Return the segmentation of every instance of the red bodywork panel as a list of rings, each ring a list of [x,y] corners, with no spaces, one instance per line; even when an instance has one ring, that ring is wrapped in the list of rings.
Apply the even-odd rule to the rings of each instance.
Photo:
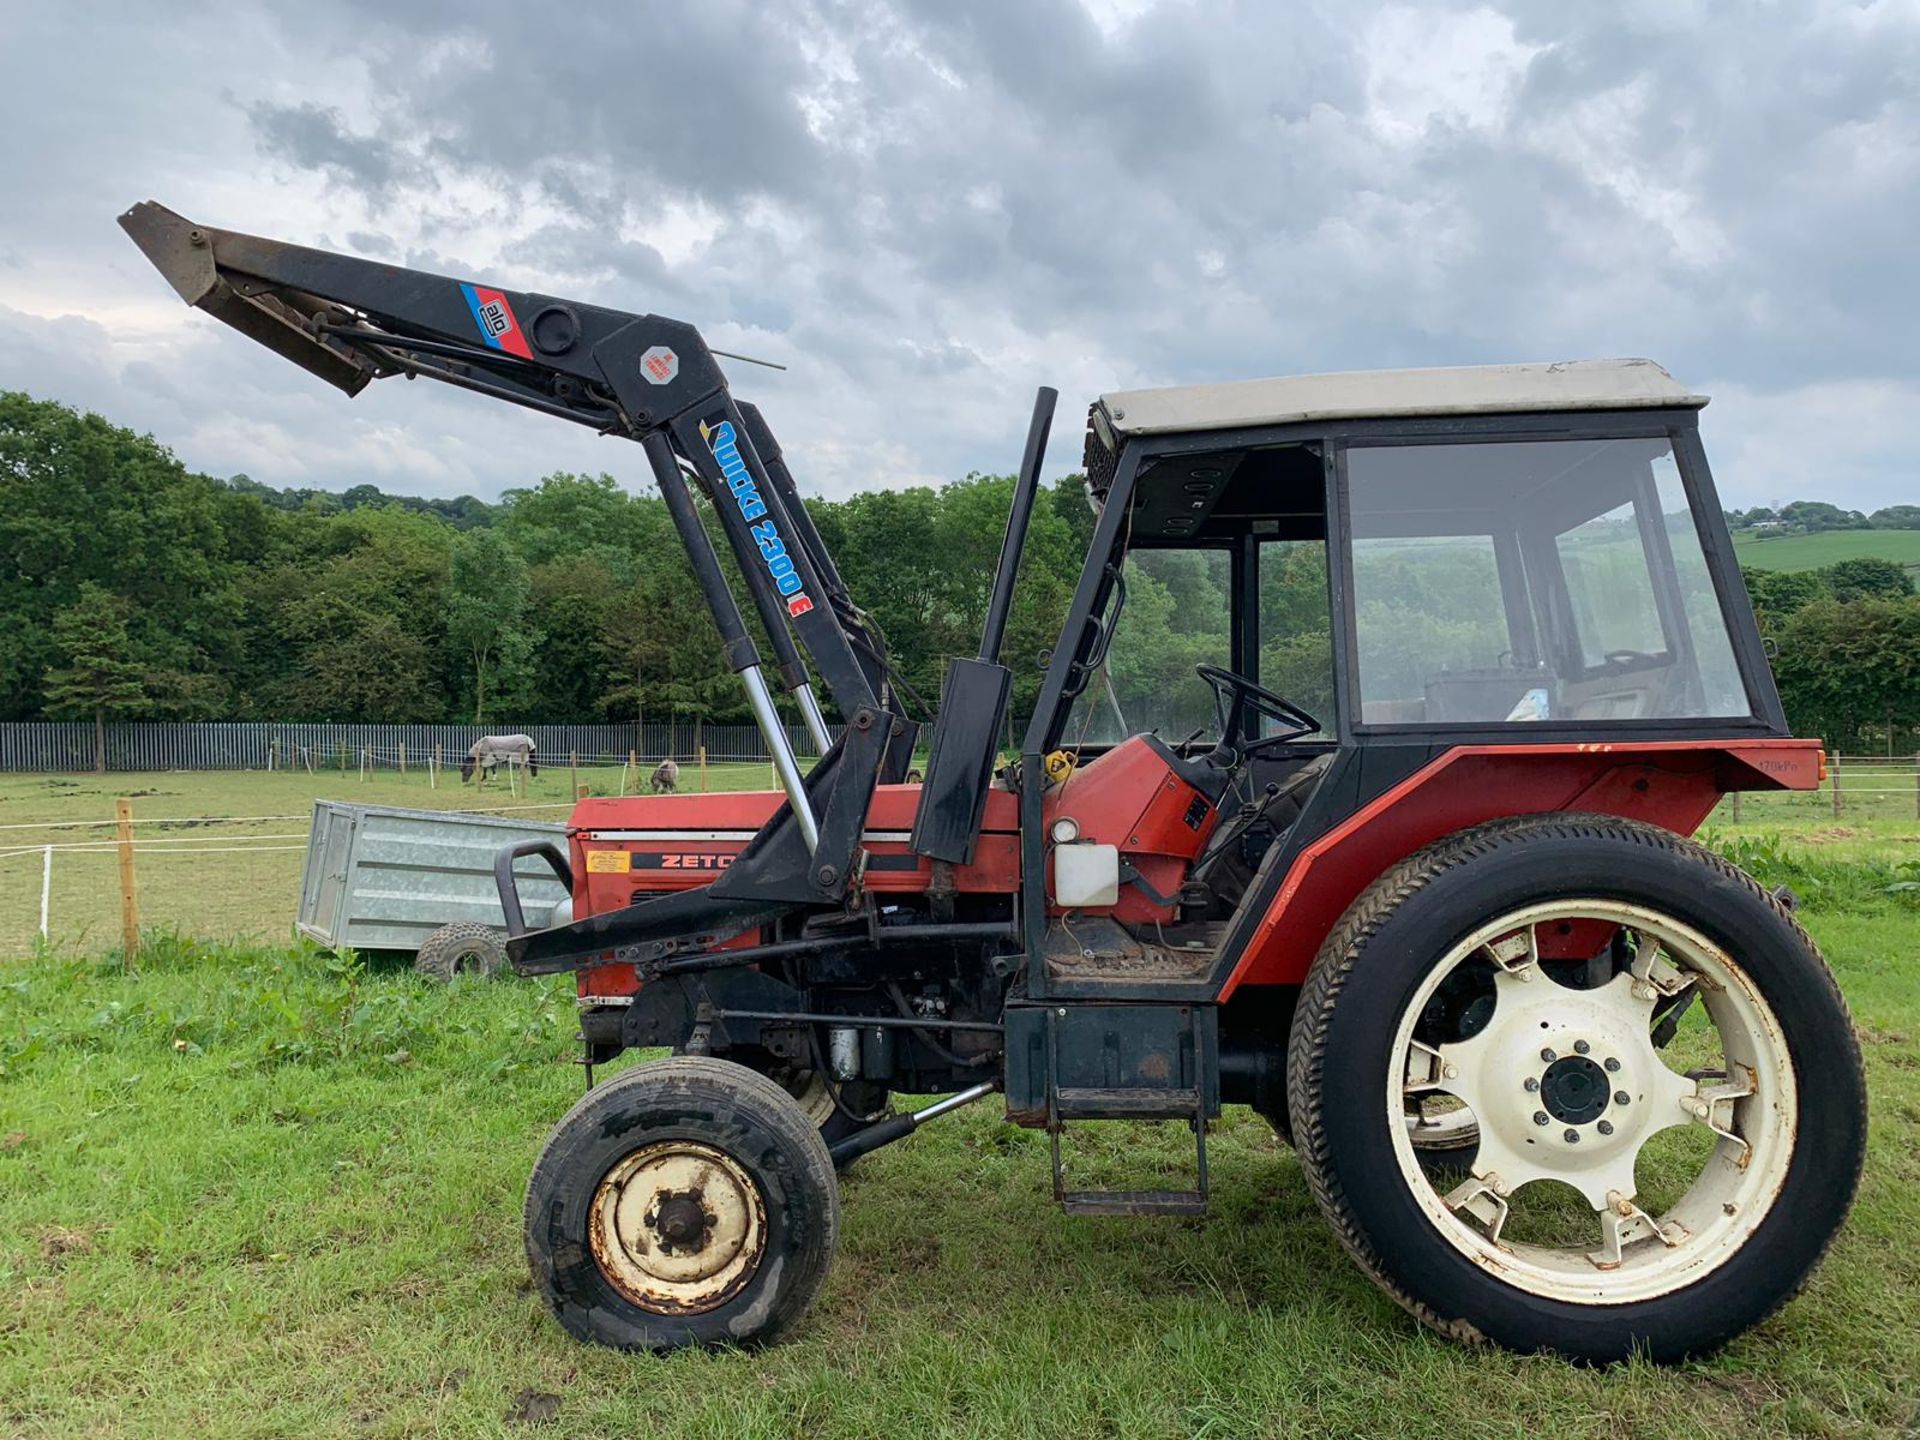
[[[575,808],[569,826],[576,916],[624,909],[635,895],[697,888],[724,869],[785,800],[782,792],[762,792],[586,799]],[[1046,797],[1045,823],[1071,815],[1085,840],[1115,844],[1154,889],[1166,894],[1176,890],[1217,820],[1217,814],[1147,741],[1135,737],[1087,763]],[[909,845],[920,785],[877,786],[862,839],[868,856],[863,888],[876,897],[925,892],[932,882],[932,862],[911,852]],[[1009,791],[991,790],[973,864],[953,867],[952,882],[957,892],[1015,894],[1020,886],[1018,798]],[[580,972],[580,994],[626,995],[638,988],[629,966],[603,966]],[[1134,923],[1172,919],[1172,913],[1129,885],[1111,908],[1091,911]],[[736,946],[759,943],[755,930],[733,942]]]
[[[1815,788],[1822,764],[1817,741],[1663,741],[1623,744],[1463,746],[1449,750],[1336,825],[1298,854],[1221,995],[1222,1000],[1241,984],[1298,984],[1331,926],[1366,886],[1396,861],[1446,834],[1501,816],[1562,810],[1596,812],[1638,819],[1690,835],[1726,791]],[[623,909],[635,895],[698,888],[727,866],[785,799],[778,791],[583,799],[571,816],[570,844],[577,916]],[[1045,797],[1044,823],[1071,816],[1084,840],[1113,844],[1157,892],[1172,894],[1218,822],[1218,813],[1146,740],[1136,737],[1091,760]],[[875,898],[924,892],[932,882],[932,863],[908,849],[919,785],[878,786],[862,841],[869,858],[863,885]],[[990,792],[974,863],[952,868],[952,885],[961,894],[1014,894],[1020,883],[1018,798],[999,788]],[[581,995],[627,996],[639,987],[632,967],[608,965],[580,971]],[[1173,918],[1131,885],[1109,913],[1132,925]],[[731,943],[758,944],[757,930]]]
[[[1449,750],[1336,825],[1296,856],[1278,893],[1221,992],[1223,1001],[1241,984],[1299,985],[1326,935],[1351,903],[1386,869],[1427,844],[1467,827],[1505,816],[1560,811],[1600,813],[1638,820],[1690,836],[1726,791],[1754,789],[1813,789],[1823,769],[1819,742],[1806,740],[1686,741],[1565,745],[1464,746]]]

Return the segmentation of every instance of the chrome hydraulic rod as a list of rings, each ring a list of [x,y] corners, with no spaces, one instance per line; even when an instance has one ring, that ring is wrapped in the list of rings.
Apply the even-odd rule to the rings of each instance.
[[[774,705],[773,699],[758,665],[751,665],[739,671],[757,722],[769,749],[774,768],[791,807],[810,855],[818,850],[818,825],[792,745]]]
[[[814,742],[817,754],[824,756],[831,742],[825,718],[811,685],[803,683],[792,692],[802,713],[807,728]]]

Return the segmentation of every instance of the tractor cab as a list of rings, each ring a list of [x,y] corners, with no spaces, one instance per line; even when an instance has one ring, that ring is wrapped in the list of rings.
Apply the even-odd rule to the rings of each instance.
[[[1650,361],[1625,360],[1314,376],[1106,395],[1091,408],[1085,453],[1090,498],[1100,517],[1064,634],[1083,638],[1053,656],[1022,761],[1057,779],[1042,802],[1056,869],[1062,846],[1112,839],[1121,889],[1165,836],[1088,836],[1075,813],[1151,753],[1150,773],[1184,788],[1201,841],[1173,890],[1187,903],[1159,909],[1125,939],[1216,989],[1236,973],[1260,977],[1282,935],[1255,933],[1286,872],[1307,849],[1444,751],[1483,750],[1511,769],[1528,753],[1577,755],[1659,740],[1782,736],[1786,730],[1697,439],[1699,398]],[[1103,976],[1096,945],[1034,931],[1038,905],[1028,908],[1029,943],[1054,955],[1054,975]],[[1113,976],[1146,973],[1131,952],[1115,961]],[[1469,812],[1516,798],[1462,795]]]

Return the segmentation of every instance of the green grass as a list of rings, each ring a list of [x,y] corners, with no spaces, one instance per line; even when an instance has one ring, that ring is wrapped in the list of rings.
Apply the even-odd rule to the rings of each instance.
[[[1920,1012],[1912,981],[1913,921],[1892,911],[1814,915],[1866,1040],[1875,1129],[1856,1217],[1805,1295],[1714,1359],[1667,1370],[1638,1365],[1601,1372],[1450,1344],[1416,1326],[1352,1267],[1316,1213],[1294,1159],[1250,1112],[1231,1110],[1215,1136],[1213,1212],[1197,1221],[1093,1221],[1064,1218],[1050,1202],[1044,1135],[1009,1128],[981,1105],[863,1162],[845,1182],[842,1248],[822,1297],[789,1342],[757,1354],[627,1357],[573,1343],[528,1290],[518,1224],[523,1182],[548,1129],[579,1091],[565,982],[460,982],[444,990],[310,951],[157,943],[132,977],[110,962],[39,956],[7,970],[0,1008],[0,1432],[10,1435],[380,1436],[516,1434],[532,1395],[558,1397],[552,1436],[1041,1436],[1138,1435],[1653,1436],[1912,1433],[1920,1406]],[[1139,1178],[1186,1163],[1185,1132],[1128,1125],[1083,1129],[1089,1162]]]
[[[1768,532],[1740,531],[1733,536],[1738,563],[1756,568],[1791,572],[1821,568],[1849,558],[1872,557],[1894,560],[1910,568],[1920,568],[1920,531],[1873,530],[1869,531],[1835,531],[1784,535]]]
[[[483,788],[460,785],[457,771],[441,775],[436,789],[424,771],[375,771],[363,783],[357,772],[166,772],[145,774],[0,776],[0,955],[20,953],[38,930],[44,844],[85,848],[55,850],[49,910],[49,936],[57,947],[86,950],[118,942],[118,863],[111,844],[115,797],[133,796],[136,816],[136,879],[142,924],[217,939],[284,939],[290,936],[300,889],[308,819],[315,798],[427,808],[529,807],[512,811],[531,819],[564,820],[573,779],[566,765],[547,766],[516,796],[501,779]],[[706,781],[713,790],[774,788],[765,764],[711,764]],[[623,768],[580,769],[580,781],[598,795],[620,794]],[[683,766],[682,791],[700,788],[698,768]],[[208,817],[265,817],[241,825]]]
[[[1231,1108],[1212,1139],[1213,1211],[1193,1221],[1069,1219],[1052,1206],[1044,1135],[1007,1127],[983,1104],[863,1161],[846,1180],[840,1256],[821,1298],[790,1342],[757,1354],[625,1357],[573,1343],[528,1289],[518,1218],[524,1180],[550,1127],[580,1092],[567,981],[425,984],[403,968],[330,957],[302,944],[214,944],[155,934],[136,974],[99,955],[112,924],[36,953],[11,930],[0,962],[0,1436],[376,1436],[542,1434],[558,1436],[1623,1436],[1913,1434],[1920,1419],[1920,992],[1914,981],[1920,914],[1908,884],[1920,829],[1909,813],[1858,813],[1789,797],[1748,798],[1737,826],[1723,809],[1709,835],[1769,883],[1794,886],[1855,1010],[1874,1109],[1867,1173],[1855,1217],[1805,1295],[1715,1358],[1681,1367],[1595,1370],[1455,1346],[1418,1328],[1352,1267],[1317,1214],[1293,1157],[1252,1114]],[[318,793],[423,805],[436,797],[415,779],[168,775],[0,779],[0,823],[101,818],[131,788],[144,816],[297,813]],[[284,938],[297,885],[297,854],[231,857],[262,868],[284,857],[293,885],[232,893],[215,860],[140,862],[151,911],[245,918]],[[1077,1164],[1117,1183],[1175,1183],[1190,1162],[1190,1137],[1177,1127],[1085,1126],[1068,1140]],[[37,907],[38,863],[0,873],[0,903],[28,876]],[[552,1422],[531,1430],[518,1418],[553,1405]],[[730,778],[764,785],[758,766]]]

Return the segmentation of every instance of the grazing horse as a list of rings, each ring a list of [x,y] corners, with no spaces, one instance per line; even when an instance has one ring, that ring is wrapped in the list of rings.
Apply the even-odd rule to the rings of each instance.
[[[680,777],[680,768],[674,759],[666,757],[654,770],[650,778],[651,789],[656,793],[675,793]]]
[[[508,735],[484,736],[471,747],[461,767],[462,783],[471,780],[477,768],[482,785],[502,763],[524,765],[529,776],[537,776],[538,770],[535,745],[532,738],[522,732]]]

